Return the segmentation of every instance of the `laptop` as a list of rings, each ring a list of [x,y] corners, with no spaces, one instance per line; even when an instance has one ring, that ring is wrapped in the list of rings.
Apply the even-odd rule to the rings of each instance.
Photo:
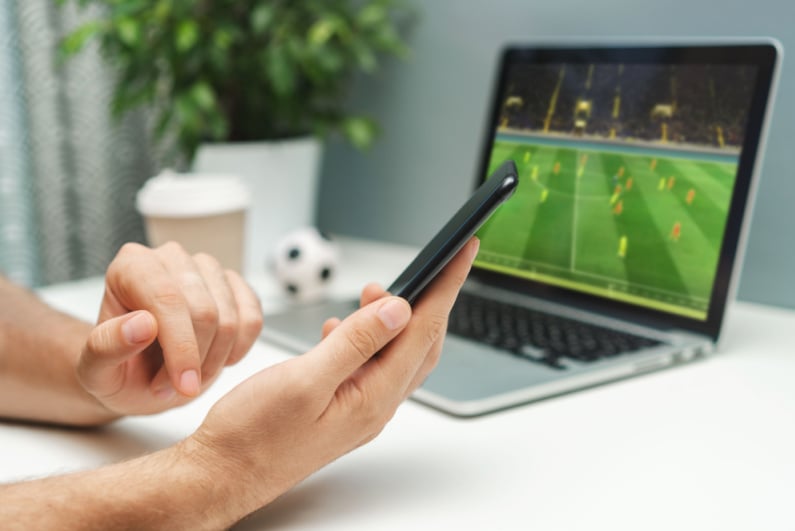
[[[780,44],[770,39],[713,42],[533,44],[510,45],[502,49],[475,187],[505,160],[515,160],[520,175],[517,190],[477,233],[482,242],[473,269],[455,305],[439,365],[411,398],[457,417],[479,415],[685,363],[716,351],[727,304],[736,285],[780,59]],[[266,316],[264,338],[303,352],[316,343],[321,324],[328,317],[348,314],[355,306],[354,301],[333,301]]]

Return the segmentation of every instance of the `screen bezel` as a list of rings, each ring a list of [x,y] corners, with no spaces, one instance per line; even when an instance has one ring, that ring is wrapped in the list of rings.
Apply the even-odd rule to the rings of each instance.
[[[680,329],[709,336],[714,342],[718,338],[725,311],[733,286],[733,275],[739,267],[737,260],[744,227],[750,220],[750,204],[759,167],[758,161],[763,141],[780,50],[774,41],[761,40],[756,42],[692,44],[574,44],[570,45],[514,44],[503,48],[492,93],[492,103],[485,131],[476,185],[486,179],[509,68],[515,62],[525,62],[534,64],[565,63],[722,64],[752,65],[756,67],[758,74],[748,113],[748,119],[728,215],[706,318],[701,320],[527,279],[522,279],[475,266],[470,275],[480,282],[610,316],[644,325],[666,329]]]

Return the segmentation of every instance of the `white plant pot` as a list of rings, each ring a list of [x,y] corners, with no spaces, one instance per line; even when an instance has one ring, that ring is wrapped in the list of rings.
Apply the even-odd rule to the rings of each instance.
[[[316,207],[319,169],[322,153],[322,144],[315,136],[295,139],[269,142],[209,143],[200,146],[194,164],[194,172],[226,173],[238,175],[249,188],[252,194],[252,200],[247,215],[243,272],[247,275],[259,274],[266,270],[277,241],[287,233],[299,227],[314,226]]]

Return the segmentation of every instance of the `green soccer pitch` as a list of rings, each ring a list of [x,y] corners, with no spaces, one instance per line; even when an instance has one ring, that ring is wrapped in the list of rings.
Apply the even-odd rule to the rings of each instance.
[[[607,144],[603,146],[573,141],[553,145],[525,140],[496,140],[488,167],[489,174],[506,159],[514,159],[519,171],[519,185],[515,193],[477,233],[483,242],[475,265],[577,290],[699,319],[706,316],[737,167],[736,158],[729,157],[727,162],[715,157],[676,153],[631,151]]]

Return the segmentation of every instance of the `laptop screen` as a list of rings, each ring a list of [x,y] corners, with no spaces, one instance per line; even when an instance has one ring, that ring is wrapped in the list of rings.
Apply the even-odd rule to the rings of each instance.
[[[707,321],[718,288],[723,299],[728,286],[716,282],[722,260],[733,260],[740,226],[732,226],[729,249],[724,245],[732,217],[741,218],[745,206],[764,106],[770,84],[770,64],[761,66],[753,47],[732,50],[698,47],[694,49],[674,48],[540,49],[510,49],[505,51],[489,133],[490,142],[481,175],[487,175],[507,158],[516,161],[521,181],[515,194],[478,233],[482,246],[475,267],[584,295],[698,321]],[[748,148],[751,161],[741,159]]]

